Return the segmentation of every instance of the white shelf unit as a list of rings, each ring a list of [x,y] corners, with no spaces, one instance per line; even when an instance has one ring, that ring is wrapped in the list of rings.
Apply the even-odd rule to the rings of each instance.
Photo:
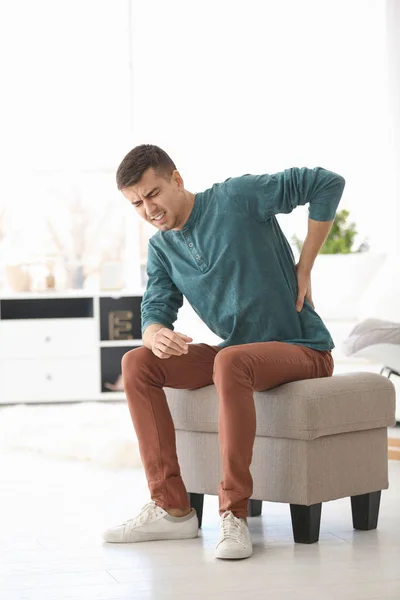
[[[109,391],[104,387],[105,382],[114,383],[120,374],[121,358],[126,351],[142,345],[140,326],[140,306],[144,290],[94,293],[82,290],[77,292],[61,293],[29,293],[0,296],[0,404],[68,402],[107,400],[105,401],[125,400],[125,393]]]
[[[119,347],[128,346],[133,345],[131,346],[141,345],[143,340],[139,339],[133,339],[131,340],[100,341],[100,347]]]

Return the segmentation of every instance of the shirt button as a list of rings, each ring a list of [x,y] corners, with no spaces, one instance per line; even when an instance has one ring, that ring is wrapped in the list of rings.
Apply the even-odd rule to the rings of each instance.
[[[192,247],[193,245],[193,243],[189,243],[189,247]]]
[[[196,257],[196,260],[200,259],[199,258],[198,254]]]

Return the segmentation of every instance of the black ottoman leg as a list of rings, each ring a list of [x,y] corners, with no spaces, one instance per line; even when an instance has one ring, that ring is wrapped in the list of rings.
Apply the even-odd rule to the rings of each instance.
[[[199,528],[201,528],[202,522],[203,508],[204,498],[204,494],[194,493],[189,493],[188,496],[189,496],[190,506],[196,510],[199,524]]]
[[[248,515],[249,517],[253,517],[260,516],[262,512],[262,502],[261,500],[249,499],[248,506]]]
[[[354,529],[359,530],[370,530],[378,528],[377,527],[381,494],[381,490],[369,493],[351,497],[351,501],[353,524]]]
[[[290,506],[292,525],[294,540],[297,543],[302,543],[309,544],[317,542],[319,539],[322,503],[318,503],[310,506],[298,505],[291,504]]]

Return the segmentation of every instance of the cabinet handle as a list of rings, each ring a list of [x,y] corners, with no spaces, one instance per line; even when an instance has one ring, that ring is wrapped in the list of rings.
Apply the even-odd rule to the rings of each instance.
[[[52,379],[52,375],[48,374],[46,376],[46,380],[49,381],[53,380]]]
[[[45,342],[50,342],[51,341],[51,337],[50,336],[46,336],[45,338]]]

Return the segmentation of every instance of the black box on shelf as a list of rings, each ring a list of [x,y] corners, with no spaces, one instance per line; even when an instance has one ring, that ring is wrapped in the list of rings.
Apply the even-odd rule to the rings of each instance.
[[[7,320],[33,319],[88,318],[93,317],[93,298],[89,297],[83,298],[51,298],[1,299],[1,320]]]
[[[109,346],[100,348],[101,356],[101,392],[119,392],[123,391],[121,372],[121,361],[124,354],[128,351],[141,346],[122,346],[112,347]]]
[[[118,298],[104,297],[100,298],[100,340],[103,341],[141,339],[141,306],[142,296],[131,296]]]

